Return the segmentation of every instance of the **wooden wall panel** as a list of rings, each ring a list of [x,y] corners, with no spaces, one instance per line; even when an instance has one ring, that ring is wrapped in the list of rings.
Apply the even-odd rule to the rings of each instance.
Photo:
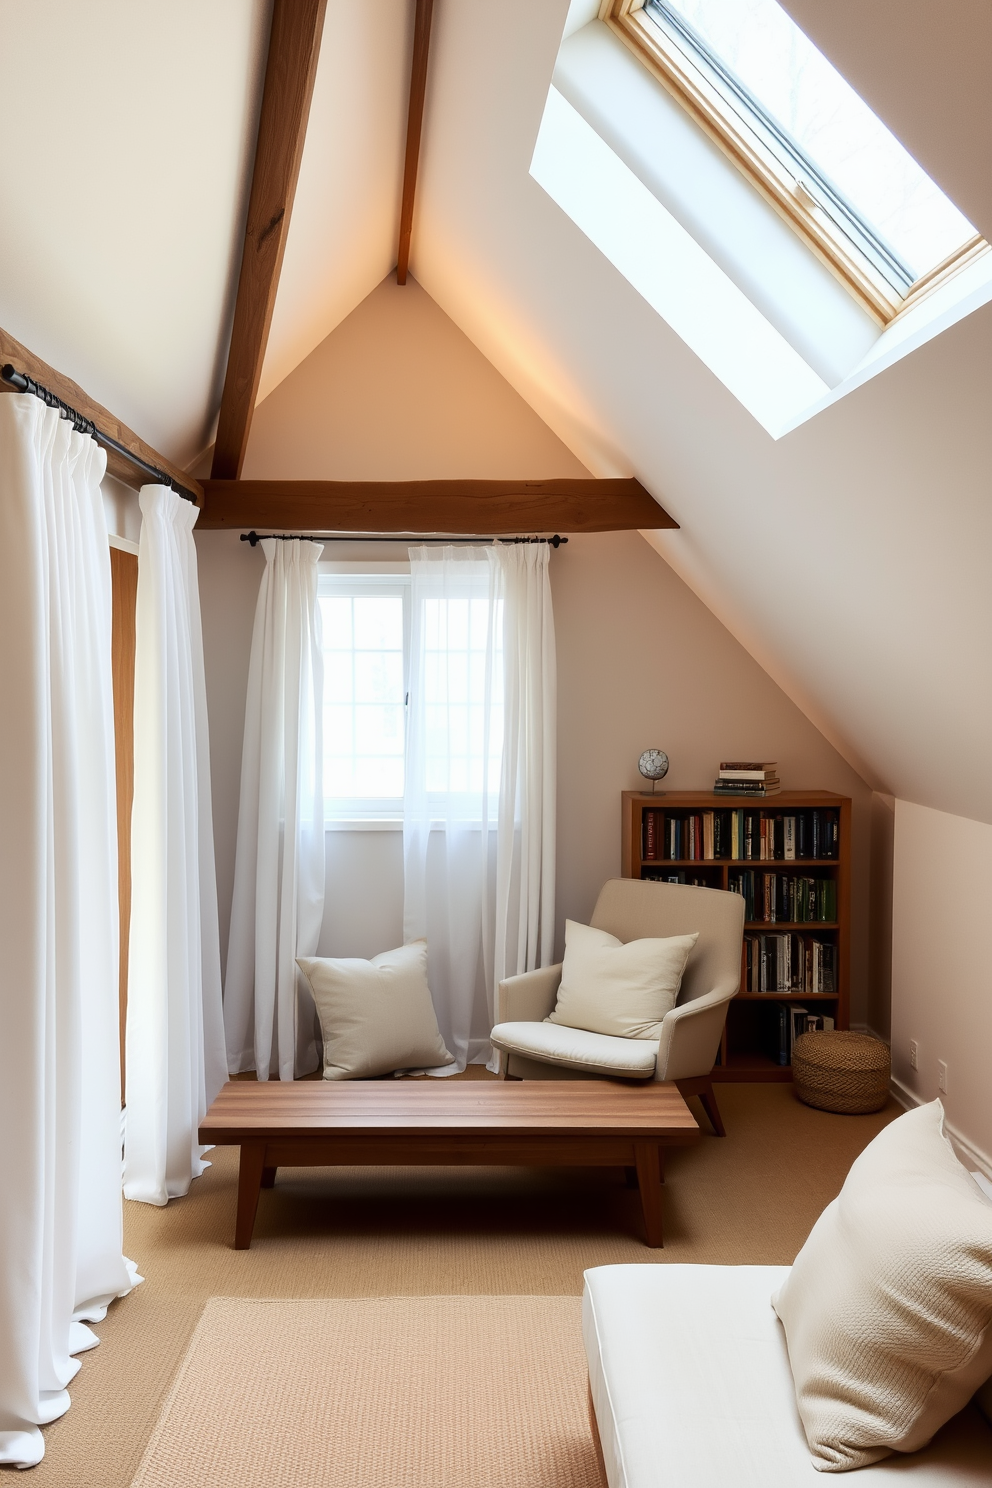
[[[128,946],[131,892],[131,866],[130,835],[133,788],[133,737],[137,556],[112,547],[110,551],[113,607],[112,640],[112,666],[114,705],[117,800],[120,940],[119,989],[122,1099],[124,1092],[124,1053],[128,976]]]

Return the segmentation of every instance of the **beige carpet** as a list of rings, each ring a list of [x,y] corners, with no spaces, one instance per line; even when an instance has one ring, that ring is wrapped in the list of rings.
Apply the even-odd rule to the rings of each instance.
[[[572,1297],[488,1297],[483,1296],[330,1300],[212,1298],[207,1304],[132,1488],[397,1488],[604,1488],[586,1410],[586,1370],[580,1330],[580,1300]]]
[[[790,1263],[822,1208],[836,1194],[853,1159],[899,1108],[864,1117],[832,1116],[800,1105],[787,1085],[723,1085],[718,1092],[728,1134],[724,1141],[706,1134],[697,1145],[671,1154],[667,1167],[664,1251],[649,1251],[642,1243],[638,1197],[613,1170],[439,1169],[281,1170],[274,1190],[262,1193],[252,1249],[232,1250],[238,1153],[228,1148],[213,1153],[214,1164],[185,1197],[163,1209],[125,1202],[125,1251],[138,1262],[146,1282],[112,1308],[96,1330],[102,1344],[81,1357],[81,1371],[70,1387],[72,1409],[45,1430],[46,1457],[30,1474],[31,1488],[128,1488],[208,1298],[358,1298],[471,1294],[580,1296],[584,1267],[616,1262]]]

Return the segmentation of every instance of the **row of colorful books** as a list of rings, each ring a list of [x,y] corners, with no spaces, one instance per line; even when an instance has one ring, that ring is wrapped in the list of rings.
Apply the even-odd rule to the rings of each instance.
[[[839,813],[835,810],[810,810],[772,815],[743,809],[702,811],[676,814],[659,807],[643,810],[641,852],[643,861],[672,860],[791,861],[805,859],[836,859],[839,855]]]
[[[746,935],[744,941],[744,991],[758,993],[811,995],[816,994],[836,994],[838,987],[837,962],[837,947],[832,943],[793,932]]]
[[[750,922],[781,922],[794,924],[820,922],[833,923],[837,922],[837,884],[832,878],[770,873],[751,869],[728,873],[728,889],[739,894],[745,899],[745,921]]]

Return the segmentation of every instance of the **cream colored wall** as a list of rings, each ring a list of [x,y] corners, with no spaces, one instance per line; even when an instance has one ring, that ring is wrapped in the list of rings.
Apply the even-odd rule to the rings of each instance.
[[[948,1066],[947,1092],[942,1096],[953,1133],[986,1174],[992,1175],[992,1106],[989,1059],[992,1048],[992,881],[988,872],[992,854],[992,826],[900,800],[895,803],[893,899],[892,1010],[893,1075],[909,1104],[938,1097],[938,1060]],[[911,1069],[910,1041],[918,1043],[918,1070]]]
[[[243,478],[343,479],[541,478],[588,475],[588,471],[412,278],[401,288],[390,276],[260,404],[254,416]]]
[[[577,536],[551,557],[559,669],[559,765],[558,918],[587,918],[601,884],[620,869],[620,791],[642,785],[635,762],[646,746],[664,747],[673,761],[666,783],[671,789],[708,788],[722,756],[777,759],[785,787],[833,789],[854,797],[854,1020],[866,1020],[871,791],[836,751],[655,551],[636,532]],[[382,285],[256,412],[245,475],[345,478],[575,474],[583,468],[418,286]],[[242,729],[251,628],[262,560],[233,534],[205,532],[197,537],[208,686],[219,892],[225,955],[233,870]],[[328,833],[327,907],[320,948],[325,954],[370,955],[401,939],[402,870],[399,833]],[[340,546],[333,556],[384,557],[392,550]]]
[[[869,909],[869,853],[872,793],[863,781],[655,551],[634,532],[575,537],[552,560],[552,585],[558,648],[559,696],[558,917],[587,919],[603,880],[620,872],[620,791],[645,787],[635,765],[645,747],[663,747],[672,761],[663,788],[675,790],[710,789],[721,758],[776,759],[784,789],[829,789],[853,797],[854,828],[852,959],[852,1022],[866,1022]]]

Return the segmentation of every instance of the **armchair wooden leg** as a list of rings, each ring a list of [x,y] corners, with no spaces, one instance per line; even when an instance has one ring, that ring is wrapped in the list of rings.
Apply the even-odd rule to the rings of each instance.
[[[504,1051],[501,1054],[501,1067],[500,1078],[505,1081],[508,1080],[520,1080],[522,1077],[510,1074],[509,1065],[510,1054]]]
[[[684,1099],[692,1095],[698,1095],[703,1108],[716,1136],[722,1137],[726,1135],[710,1076],[705,1076],[675,1081],[676,1085]]]

